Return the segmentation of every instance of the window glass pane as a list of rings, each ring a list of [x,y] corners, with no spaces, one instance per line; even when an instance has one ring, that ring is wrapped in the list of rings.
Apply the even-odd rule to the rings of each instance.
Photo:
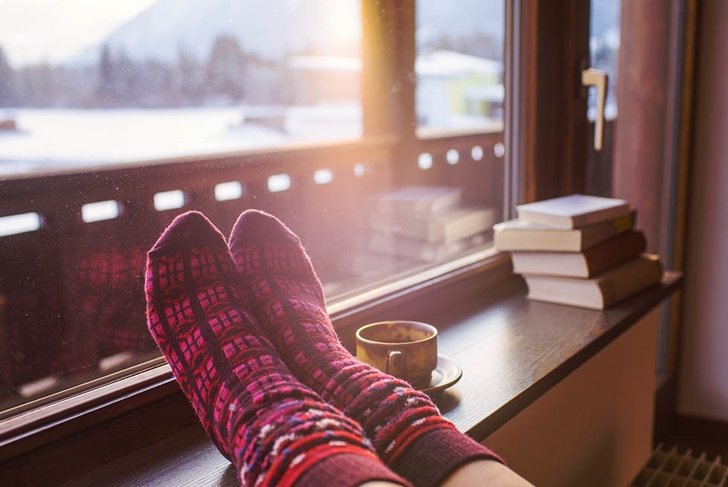
[[[620,40],[620,1],[610,0],[591,0],[590,43],[591,67],[606,72],[609,77],[605,110],[605,116],[609,119],[614,119],[617,114],[616,91],[618,71],[618,64]],[[590,116],[593,120],[596,103],[595,90],[590,90],[588,103]]]
[[[86,0],[47,1],[9,0],[0,4],[0,131],[0,410],[125,369],[159,355],[147,331],[143,282],[146,253],[172,218],[187,210],[201,210],[227,235],[241,210],[255,207],[277,215],[300,236],[324,284],[328,303],[489,247],[492,224],[502,219],[507,158],[502,133],[503,0],[418,1],[416,17],[398,2],[387,2],[382,14],[416,24],[418,51],[406,80],[416,80],[417,113],[406,114],[420,128],[416,142],[388,139],[341,141],[361,134],[360,72],[361,14],[358,0],[315,0],[284,2],[137,0],[108,6]],[[76,34],[45,27],[61,16],[80,32],[87,22],[99,31],[58,52],[56,44],[67,45]],[[373,72],[398,72],[374,60]],[[401,80],[390,86],[393,93],[408,85]],[[318,144],[279,145],[304,140]]]
[[[502,125],[504,96],[503,69],[504,2],[500,0],[460,0],[446,1],[420,0],[417,4],[417,28],[416,33],[417,53],[416,66],[417,88],[416,101],[418,125],[423,128],[448,129],[499,129]]]
[[[396,175],[388,180],[379,177],[376,166],[368,179],[376,182],[371,195],[366,198],[364,215],[356,217],[360,222],[349,267],[350,281],[329,280],[331,292],[342,292],[358,281],[365,285],[444,263],[490,246],[493,224],[504,219],[504,192],[506,177],[506,156],[503,144],[503,71],[504,2],[500,0],[417,0],[415,21],[416,49],[413,69],[409,76],[416,80],[415,97],[416,112],[412,121],[416,126],[417,143],[403,151],[396,162]]]
[[[181,211],[201,209],[227,232],[241,209],[256,206],[280,215],[298,231],[303,225],[295,204],[308,187],[333,188],[340,177],[327,163],[295,174],[283,159],[246,159],[243,151],[296,146],[302,142],[358,139],[361,134],[361,16],[359,0],[272,1],[128,0],[107,3],[84,0],[0,0],[0,411],[91,380],[159,355],[146,328],[143,280],[146,253],[166,225]],[[364,179],[367,160],[363,164],[357,174]],[[346,171],[355,178],[354,160]],[[322,210],[310,197],[312,212]]]
[[[70,167],[107,164],[239,150],[301,141],[359,137],[361,133],[360,79],[360,13],[358,0],[318,0],[314,2],[267,2],[175,0],[127,0],[120,2],[9,0],[0,2],[0,174],[61,170]]]

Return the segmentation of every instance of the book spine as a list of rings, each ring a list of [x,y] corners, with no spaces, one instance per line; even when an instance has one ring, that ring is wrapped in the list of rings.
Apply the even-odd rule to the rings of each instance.
[[[620,264],[638,256],[646,250],[646,240],[643,232],[632,231],[612,238],[599,245],[590,248],[583,252],[586,263],[587,277],[594,277]]]
[[[402,214],[410,214],[422,216],[431,216],[454,209],[460,206],[462,199],[462,188],[451,187],[446,190],[442,187],[433,187],[428,192],[427,187],[420,187],[418,193],[407,196],[397,192],[375,199],[375,208],[379,211],[390,212],[394,212]],[[408,189],[417,189],[415,186]]]
[[[581,243],[581,235],[576,232],[570,231],[563,231],[553,232],[543,231],[513,230],[508,229],[494,231],[494,245],[497,250],[502,251],[549,251],[558,252],[565,251],[578,252],[582,250]]]
[[[588,225],[608,220],[614,220],[614,219],[625,215],[629,210],[627,205],[620,206],[609,208],[604,210],[581,214],[579,215],[575,215],[569,219],[564,219],[564,225],[570,225],[569,228],[579,228]]]
[[[602,292],[605,308],[628,297],[659,282],[662,276],[662,266],[659,260],[655,257],[641,257],[635,264],[639,269],[630,269],[613,276],[609,279],[600,280],[599,284]],[[630,267],[628,263],[624,265]]]
[[[631,210],[630,212],[624,215],[613,220],[612,225],[616,235],[627,231],[633,228],[635,224],[636,220],[636,210]]]
[[[627,214],[610,221],[607,221],[591,225],[578,230],[580,233],[580,250],[589,248],[603,241],[632,229],[636,221],[636,211],[632,210]]]

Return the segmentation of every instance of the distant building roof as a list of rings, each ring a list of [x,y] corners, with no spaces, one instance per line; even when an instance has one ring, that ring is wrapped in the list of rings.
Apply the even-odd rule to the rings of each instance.
[[[451,51],[443,50],[437,50],[421,54],[416,58],[416,71],[418,75],[450,75],[470,73],[491,74],[500,74],[502,69],[501,64],[497,61]]]
[[[505,92],[503,84],[491,84],[489,85],[470,86],[466,91],[466,95],[469,99],[493,102],[503,102]]]
[[[502,69],[500,62],[475,56],[444,50],[437,50],[421,54],[416,59],[416,71],[418,75],[441,76],[449,76],[469,73],[490,74],[500,74]],[[361,70],[361,59],[357,57],[334,56],[324,55],[292,55],[287,60],[289,67],[296,69],[322,71],[357,72]]]
[[[320,71],[329,71],[352,72],[361,71],[361,59],[357,57],[336,56],[324,55],[297,55],[288,57],[288,63],[289,67],[296,69]]]

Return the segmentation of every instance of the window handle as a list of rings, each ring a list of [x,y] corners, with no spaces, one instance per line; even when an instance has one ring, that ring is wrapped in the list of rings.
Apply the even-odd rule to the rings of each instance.
[[[588,68],[582,71],[582,85],[586,87],[594,86],[597,91],[596,116],[595,122],[594,147],[595,151],[601,151],[603,144],[603,138],[605,118],[605,105],[607,90],[608,75],[604,72],[593,68]]]

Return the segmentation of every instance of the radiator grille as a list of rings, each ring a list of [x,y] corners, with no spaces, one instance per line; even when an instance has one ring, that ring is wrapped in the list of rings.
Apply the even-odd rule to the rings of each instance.
[[[704,453],[694,456],[690,448],[681,454],[676,447],[666,451],[661,444],[653,453],[645,468],[638,475],[630,487],[701,487],[728,486],[728,467],[722,463],[720,457],[710,458]]]

